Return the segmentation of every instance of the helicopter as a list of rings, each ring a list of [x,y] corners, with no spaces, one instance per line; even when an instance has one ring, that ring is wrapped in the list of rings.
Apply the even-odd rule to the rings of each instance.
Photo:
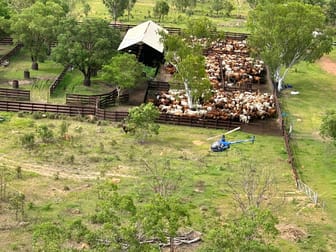
[[[222,152],[230,148],[231,144],[234,144],[246,142],[250,142],[253,144],[255,140],[255,136],[252,136],[251,138],[243,140],[229,141],[228,142],[225,138],[225,135],[227,135],[236,131],[240,129],[240,127],[238,127],[234,129],[223,134],[221,138],[215,142],[212,143],[210,149],[214,152]],[[213,139],[215,137],[210,137],[212,138],[208,138],[207,140]],[[218,137],[217,135],[216,137]]]

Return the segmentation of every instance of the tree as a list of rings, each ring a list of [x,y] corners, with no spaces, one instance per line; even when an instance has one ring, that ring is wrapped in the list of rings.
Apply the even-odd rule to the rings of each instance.
[[[301,61],[305,61],[312,62],[319,58],[324,54],[330,52],[332,45],[332,38],[330,35],[330,31],[326,28],[324,15],[321,8],[317,6],[313,6],[299,2],[290,2],[270,3],[259,4],[249,15],[248,26],[251,32],[248,42],[251,47],[256,49],[256,53],[262,58],[269,67],[270,71],[273,76],[279,91],[282,89],[282,84],[290,68],[294,65]],[[284,27],[286,27],[286,31],[284,33]]]
[[[335,145],[336,143],[336,111],[334,110],[328,110],[324,116],[322,118],[322,122],[320,128],[320,134],[324,137],[331,137],[334,141]]]
[[[57,33],[56,35],[57,28],[63,18],[65,17],[66,13],[60,5],[51,1],[47,1],[45,4],[41,2],[35,2],[32,6],[25,9],[11,18],[11,28],[13,40],[19,43],[23,43],[25,48],[29,50],[32,62],[32,69],[38,70],[38,61],[43,61],[50,52],[50,47],[52,43],[56,41]]]
[[[119,99],[122,89],[134,87],[141,79],[144,68],[144,66],[142,63],[138,62],[136,57],[134,54],[123,53],[113,56],[110,62],[102,67],[102,78],[107,81],[111,82],[117,86],[118,97]]]
[[[244,214],[237,217],[237,215],[225,221],[219,220],[214,228],[210,231],[205,239],[205,244],[200,251],[224,252],[237,251],[278,251],[280,250],[271,244],[272,241],[278,233],[278,231],[275,226],[279,221],[272,215],[270,211],[253,208],[249,210],[248,214]]]
[[[117,186],[110,182],[107,181],[100,184],[98,188],[99,195],[97,209],[97,213],[91,217],[92,223],[101,225],[98,230],[93,231],[93,236],[97,239],[91,239],[90,245],[94,248],[101,247],[112,249],[112,251],[121,251],[126,246],[129,251],[134,251],[135,248],[141,248],[138,232],[137,223],[137,206],[135,205],[133,197],[129,195],[123,195],[118,192]]]
[[[146,236],[158,238],[162,242],[167,242],[167,236],[170,244],[170,251],[173,252],[174,250],[174,238],[177,236],[179,229],[189,223],[189,213],[185,203],[183,203],[177,198],[172,196],[170,197],[163,197],[159,195],[155,195],[150,201],[141,208],[142,212],[139,214],[142,226]]]
[[[190,109],[193,109],[195,103],[202,99],[206,100],[209,96],[211,90],[210,88],[211,86],[206,74],[205,69],[205,59],[201,52],[201,48],[196,45],[190,46],[183,40],[177,35],[169,35],[165,37],[164,42],[166,50],[166,60],[175,66],[177,73],[175,74],[175,78],[183,83],[186,93],[188,100],[188,105]]]
[[[191,9],[196,7],[197,1],[195,0],[173,0],[172,2],[173,4],[179,11],[184,12],[189,8]]]
[[[117,47],[120,42],[120,33],[116,30],[108,26],[108,22],[104,20],[95,18],[85,18],[82,23],[78,23],[73,20],[66,22],[63,27],[64,31],[57,39],[58,43],[56,47],[53,49],[52,54],[54,60],[64,65],[71,65],[79,70],[84,75],[84,86],[91,86],[91,77],[94,72],[101,69],[102,65],[106,64],[116,52]]]
[[[154,121],[159,118],[160,114],[158,109],[155,105],[151,103],[142,104],[129,110],[129,114],[126,119],[127,128],[132,129],[133,134],[138,138],[141,143],[144,143],[146,139],[154,134],[158,135],[160,126]]]
[[[213,0],[211,4],[211,8],[215,11],[217,16],[218,16],[219,12],[220,11],[224,9],[224,2],[221,0]]]
[[[276,186],[275,179],[271,170],[267,168],[263,168],[257,167],[250,161],[243,161],[240,168],[238,173],[233,177],[228,178],[227,182],[229,194],[233,196],[233,204],[244,214],[248,214],[251,209],[258,209],[267,208],[266,204],[274,197],[276,190]],[[268,201],[265,201],[266,198]]]
[[[35,0],[7,0],[8,5],[11,9],[12,10],[16,13],[18,13],[34,4],[35,2]]]
[[[144,183],[142,183],[145,187],[145,194],[148,194],[148,190],[163,197],[167,197],[172,196],[181,185],[183,175],[180,169],[172,166],[169,159],[155,160],[156,161],[150,160],[152,161],[143,160],[144,166],[139,172],[144,179]],[[151,156],[149,152],[147,156]]]
[[[328,22],[333,25],[336,26],[336,0],[330,0],[327,5],[326,14]]]
[[[209,19],[205,17],[201,18],[190,18],[187,23],[187,27],[185,31],[184,32],[187,36],[191,36],[199,38],[213,38],[218,35],[217,34],[217,29],[214,23]]]
[[[127,0],[103,0],[103,2],[106,7],[113,18],[115,24],[117,21],[118,17],[121,17],[128,6],[129,5],[129,1]]]
[[[0,39],[7,35],[9,31],[9,25],[10,25],[9,21],[10,17],[10,13],[9,8],[7,4],[4,0],[0,0]]]
[[[154,16],[158,18],[159,22],[161,21],[161,17],[163,20],[164,16],[168,15],[169,11],[169,6],[167,2],[163,0],[159,0],[158,2],[157,0],[153,9]]]
[[[127,7],[128,21],[130,20],[130,13],[134,6],[136,2],[136,0],[128,0]]]

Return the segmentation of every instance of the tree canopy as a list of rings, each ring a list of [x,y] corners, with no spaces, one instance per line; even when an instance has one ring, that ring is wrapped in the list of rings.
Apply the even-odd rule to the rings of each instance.
[[[196,45],[191,46],[183,39],[176,35],[167,35],[164,40],[166,51],[166,60],[175,66],[177,70],[175,77],[178,81],[182,82],[185,88],[186,93],[188,100],[188,105],[191,110],[193,108],[195,103],[199,102],[200,99],[204,99],[208,98],[211,88],[210,90],[211,85],[205,71],[205,59],[203,55],[200,47]]]
[[[158,0],[160,1],[156,1],[155,5],[153,9],[154,16],[158,18],[159,22],[169,13],[169,9],[170,9],[169,5],[166,1],[162,0]]]
[[[9,24],[10,12],[9,8],[7,4],[4,0],[0,0],[0,39],[6,35],[9,31]]]
[[[126,122],[128,128],[133,130],[132,132],[140,142],[140,143],[144,143],[149,137],[153,135],[157,135],[159,132],[160,125],[155,122],[159,117],[160,113],[157,107],[152,103],[148,103],[146,104],[144,103],[139,106],[131,108],[127,117]]]
[[[108,10],[114,21],[115,24],[117,20],[117,19],[122,16],[124,12],[127,8],[129,5],[129,1],[121,0],[103,0],[104,5],[105,5]]]
[[[209,19],[205,17],[201,18],[190,18],[187,23],[187,27],[184,32],[187,36],[193,36],[199,38],[213,38],[217,33],[216,34],[217,29],[214,23]]]
[[[330,137],[334,140],[335,146],[336,144],[336,111],[334,110],[328,110],[324,116],[322,117],[322,121],[320,129],[320,132],[323,137]]]
[[[103,64],[106,64],[116,52],[117,47],[120,42],[120,32],[108,26],[108,22],[102,19],[92,18],[86,18],[80,23],[74,21],[74,20],[66,22],[64,25],[64,32],[58,36],[58,44],[53,50],[52,55],[55,61],[65,65],[71,65],[79,70],[84,75],[84,85],[89,86],[91,85],[91,77],[94,72],[100,70]]]
[[[32,62],[32,69],[38,69],[38,61],[44,60],[50,52],[51,44],[56,41],[58,27],[62,19],[67,15],[62,6],[52,1],[47,1],[46,3],[38,2],[35,3],[21,12],[14,15],[11,19],[11,30],[14,41],[21,43],[29,50]]]
[[[291,67],[301,61],[313,62],[324,54],[330,52],[332,39],[329,32],[326,27],[325,21],[325,17],[322,10],[319,6],[314,6],[300,2],[280,2],[276,3],[267,2],[258,5],[254,10],[249,13],[248,26],[251,32],[248,42],[251,47],[256,49],[256,54],[260,56],[269,67],[275,81],[278,85],[278,90],[282,90],[282,83]]]
[[[102,76],[104,80],[111,82],[117,86],[118,92],[118,98],[120,94],[122,88],[131,88],[135,86],[141,79],[144,68],[144,66],[142,63],[138,62],[136,57],[134,54],[122,53],[116,55],[110,60],[108,64],[102,66]]]
[[[275,218],[269,210],[253,209],[250,209],[248,214],[232,217],[224,223],[221,220],[217,222],[216,227],[211,230],[205,240],[207,241],[200,251],[210,251],[214,252],[231,251],[278,251],[280,250],[271,244],[271,243],[275,236],[277,235],[278,231],[275,226],[278,222],[277,218]]]

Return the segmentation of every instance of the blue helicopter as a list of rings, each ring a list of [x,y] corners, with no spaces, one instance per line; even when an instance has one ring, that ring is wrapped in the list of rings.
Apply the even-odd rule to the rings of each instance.
[[[221,138],[215,142],[211,144],[211,151],[216,152],[222,152],[230,148],[231,145],[234,144],[247,142],[251,142],[253,144],[255,140],[255,136],[252,136],[251,138],[243,140],[229,141],[228,142],[225,138],[225,135],[229,134],[240,129],[240,127],[239,127],[232,130],[227,132],[228,133],[223,134]],[[212,138],[208,138],[208,140],[212,139],[213,137]]]

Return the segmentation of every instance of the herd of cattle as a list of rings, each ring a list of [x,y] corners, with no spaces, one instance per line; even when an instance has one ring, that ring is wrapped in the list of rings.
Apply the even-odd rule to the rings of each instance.
[[[246,90],[246,85],[251,84],[248,86],[256,85],[258,87],[265,82],[266,71],[263,61],[255,59],[249,56],[249,51],[247,45],[246,40],[239,40],[227,39],[225,40],[219,40],[209,43],[205,40],[198,40],[202,45],[208,45],[205,55],[206,59],[206,64],[205,68],[212,86],[212,97],[201,104],[196,104],[192,109],[188,105],[188,101],[185,90],[177,90],[171,89],[166,92],[160,92],[156,97],[155,102],[161,112],[176,115],[185,115],[195,117],[211,118],[218,119],[239,121],[247,123],[254,119],[263,119],[276,116],[275,100],[272,94],[260,92],[258,88],[254,89]],[[228,87],[233,87],[235,91],[228,91]],[[170,72],[175,72],[171,69],[166,69]]]

